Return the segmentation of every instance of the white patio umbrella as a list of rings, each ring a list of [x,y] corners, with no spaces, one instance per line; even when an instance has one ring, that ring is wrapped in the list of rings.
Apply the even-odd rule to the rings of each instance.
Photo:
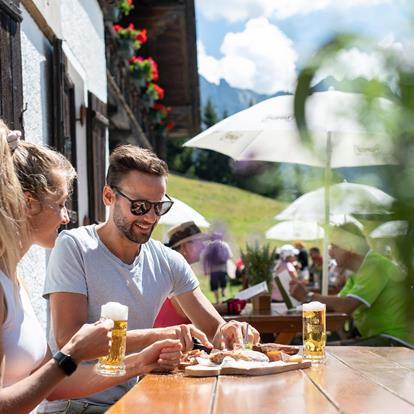
[[[292,95],[280,96],[263,101],[245,110],[231,116],[204,131],[183,145],[187,146],[215,150],[231,157],[236,160],[256,160],[294,163],[325,167],[325,188],[329,186],[331,168],[390,164],[394,163],[392,143],[380,122],[375,123],[373,128],[367,130],[368,116],[361,125],[359,118],[363,112],[365,101],[362,95],[335,91],[315,93],[308,98],[306,104],[306,119],[312,139],[312,150],[301,141],[294,119],[293,103],[294,99]],[[376,99],[374,105],[379,115],[383,112],[392,110],[392,103],[384,99]],[[325,259],[323,273],[323,293],[327,293],[327,261]],[[329,203],[328,192],[326,192],[325,207],[325,225],[329,224]],[[324,237],[324,258],[328,255],[328,239]]]
[[[392,238],[406,235],[408,230],[408,222],[399,220],[395,220],[393,221],[385,222],[376,228],[371,232],[369,236],[374,239],[381,238]]]
[[[307,221],[303,220],[286,220],[288,221],[283,221],[273,226],[267,231],[265,235],[267,239],[282,240],[290,241],[293,240],[314,240],[323,239],[325,233],[319,222],[316,220]],[[338,225],[347,222],[352,222],[362,229],[363,227],[361,223],[350,215],[341,215],[330,216],[330,224]]]
[[[370,216],[375,215],[385,215],[389,213],[394,199],[389,195],[376,187],[360,184],[343,182],[329,186],[330,212],[330,220],[331,224],[340,224],[340,217],[344,216],[343,222],[352,220],[355,224],[356,220],[348,215],[355,214]],[[274,217],[278,220],[315,220],[320,223],[324,222],[325,216],[325,188],[321,188],[307,193],[298,198],[285,209]]]
[[[206,219],[198,212],[187,204],[182,201],[172,197],[174,203],[172,207],[169,212],[164,215],[160,218],[159,224],[163,224],[169,226],[180,224],[189,221],[194,221],[195,224],[200,227],[208,228],[210,225]]]
[[[322,239],[324,236],[324,231],[322,227],[315,222],[307,222],[296,220],[292,221],[287,221],[281,222],[273,226],[267,231],[265,235],[267,239],[282,240],[290,241],[293,240],[313,240]]]

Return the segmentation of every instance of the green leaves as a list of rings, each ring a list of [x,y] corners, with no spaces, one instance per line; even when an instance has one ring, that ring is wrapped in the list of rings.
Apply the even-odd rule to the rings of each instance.
[[[268,284],[269,292],[271,292],[272,284],[272,270],[276,257],[276,253],[274,249],[271,249],[269,244],[260,245],[257,243],[253,246],[246,244],[246,249],[241,251],[241,256],[246,268],[246,272],[248,276],[249,285],[254,285],[264,281]]]

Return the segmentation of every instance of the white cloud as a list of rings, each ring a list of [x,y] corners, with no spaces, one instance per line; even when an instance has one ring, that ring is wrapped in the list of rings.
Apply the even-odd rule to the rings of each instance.
[[[220,71],[220,65],[218,60],[211,56],[207,56],[204,45],[199,39],[197,42],[198,66],[198,70],[200,74],[210,82],[213,83],[218,84],[221,76]]]
[[[386,60],[386,54],[381,53],[381,51],[394,51],[397,55],[402,53],[403,47],[401,43],[395,42],[393,36],[389,35],[379,43],[379,51],[366,52],[356,47],[341,51],[330,61],[318,70],[314,80],[315,84],[328,76],[332,76],[339,80],[351,80],[360,77],[370,80],[375,79],[387,82],[392,82],[395,76],[387,67]]]
[[[347,0],[343,1],[337,0],[224,0],[196,0],[197,7],[206,18],[214,20],[218,18],[222,18],[230,22],[243,21],[253,18],[260,17],[268,17],[275,16],[279,18],[284,18],[299,14],[305,14],[331,7],[338,10],[348,9],[357,6],[371,6],[380,4],[391,3],[393,0]]]
[[[280,90],[291,91],[296,80],[296,68],[297,54],[290,39],[274,25],[270,24],[266,18],[257,18],[248,21],[243,32],[233,33],[227,33],[221,46],[222,58],[218,59],[207,55],[202,43],[198,41],[198,58],[199,72],[210,82],[218,83],[220,78],[225,79],[231,86],[241,88],[248,88],[260,93],[273,93]]]

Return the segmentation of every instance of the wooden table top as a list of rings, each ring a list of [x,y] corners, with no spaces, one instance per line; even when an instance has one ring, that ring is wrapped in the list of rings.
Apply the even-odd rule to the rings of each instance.
[[[327,363],[317,367],[271,375],[254,377],[238,376],[223,376],[208,378],[196,378],[186,377],[181,374],[148,375],[109,410],[107,414],[129,414],[133,413],[148,414],[168,414],[172,413],[185,414],[227,414],[251,413],[269,414],[289,412],[317,414],[334,413],[388,413],[414,413],[414,351],[404,348],[340,347],[327,347]]]

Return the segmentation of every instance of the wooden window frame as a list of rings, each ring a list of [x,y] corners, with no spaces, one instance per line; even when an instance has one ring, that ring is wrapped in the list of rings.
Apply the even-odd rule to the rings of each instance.
[[[0,117],[5,121],[9,128],[23,130],[23,93],[22,70],[21,48],[20,25],[22,20],[21,11],[19,8],[20,1],[16,0],[0,0]]]

